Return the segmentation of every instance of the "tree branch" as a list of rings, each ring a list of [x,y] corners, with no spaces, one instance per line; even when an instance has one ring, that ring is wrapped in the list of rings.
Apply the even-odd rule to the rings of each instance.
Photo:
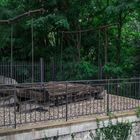
[[[33,15],[34,14],[42,12],[42,13],[45,12],[45,9],[41,8],[42,9],[31,10],[22,14],[19,15],[13,18],[11,18],[7,20],[0,20],[0,24],[11,24],[24,17]]]

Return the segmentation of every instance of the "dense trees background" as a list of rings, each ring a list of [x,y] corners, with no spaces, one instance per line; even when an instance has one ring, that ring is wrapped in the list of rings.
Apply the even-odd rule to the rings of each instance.
[[[55,71],[57,79],[63,79],[67,80],[72,79],[105,78],[105,76],[114,78],[119,77],[124,77],[139,76],[140,66],[140,0],[90,0],[86,1],[78,0],[20,0],[0,0],[0,19],[8,19],[27,11],[43,7],[46,11],[41,14],[37,14],[32,17],[34,21],[33,25],[34,29],[35,51],[35,58],[37,61],[41,57],[43,57],[45,61],[50,64],[54,64],[57,69]],[[14,37],[13,41],[14,47],[14,60],[17,61],[22,60],[31,61],[31,17],[26,17],[13,25],[14,31]],[[10,25],[0,25],[0,59],[6,61],[10,60]],[[100,30],[93,30],[81,33],[79,32],[71,34],[62,33],[59,31],[70,31],[90,29],[94,29],[100,26],[113,24],[117,24],[115,26]]]

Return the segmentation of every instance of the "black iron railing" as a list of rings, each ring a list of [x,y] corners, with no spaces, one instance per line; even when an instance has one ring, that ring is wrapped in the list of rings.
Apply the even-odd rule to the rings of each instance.
[[[54,82],[42,83],[26,84],[0,85],[0,127],[16,127],[22,124],[40,122],[40,121],[59,120],[61,119],[67,121],[81,116],[97,114],[109,114],[109,112],[121,112],[128,111],[134,109],[140,105],[140,78],[135,78],[133,79],[109,79],[105,80],[75,81]]]

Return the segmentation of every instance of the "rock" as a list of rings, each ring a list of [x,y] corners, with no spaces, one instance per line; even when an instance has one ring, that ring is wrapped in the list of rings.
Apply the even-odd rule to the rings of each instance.
[[[19,106],[18,110],[17,111],[21,113],[26,113],[36,111],[40,112],[45,111],[49,111],[47,110],[46,110],[44,106],[39,104],[38,104],[36,100],[27,100],[29,101],[22,102]]]
[[[107,93],[107,92],[108,91],[104,90],[102,91],[98,93],[97,92],[94,98],[97,99],[103,99]]]
[[[3,106],[11,106],[19,103],[18,99],[16,99],[18,98],[13,95],[10,96],[4,97],[0,99],[0,104],[1,108]]]
[[[39,84],[25,84],[7,85],[5,86],[1,85],[0,88],[0,92],[1,96],[7,96],[16,94],[17,98],[21,101],[22,100],[26,101],[31,100],[36,100],[37,102],[48,103],[52,105],[53,106],[62,105],[67,103],[83,101],[83,100],[87,100],[93,97],[93,98],[98,99],[103,99],[105,95],[104,86],[99,86],[87,84],[78,83],[62,82],[49,82],[43,85]],[[16,83],[13,78],[13,84],[14,82]]]
[[[9,77],[6,77],[2,75],[0,75],[0,84],[8,85],[13,84],[18,84],[18,82],[16,80]]]

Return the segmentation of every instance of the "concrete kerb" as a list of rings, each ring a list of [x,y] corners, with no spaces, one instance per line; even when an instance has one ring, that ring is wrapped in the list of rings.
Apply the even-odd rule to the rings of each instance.
[[[82,117],[78,119],[67,121],[69,122],[58,122],[44,123],[40,123],[30,126],[24,126],[20,128],[14,129],[6,129],[0,130],[0,140],[4,139],[5,140],[12,140],[14,137],[14,140],[18,140],[20,137],[20,140],[23,138],[27,140],[35,139],[39,139],[44,138],[45,134],[47,137],[51,137],[59,135],[60,136],[64,136],[69,135],[73,133],[79,133],[97,129],[96,117],[94,116],[90,116],[88,117]],[[114,124],[116,123],[116,119],[121,122],[121,121],[138,122],[139,120],[140,119],[136,117],[136,115],[135,111],[132,111],[130,112],[118,114],[115,114],[115,118],[112,118],[113,125]],[[106,126],[107,126],[109,119],[109,117],[107,116],[102,116],[98,118],[101,122],[102,122],[102,120]],[[101,124],[101,128],[102,127],[102,123]]]

